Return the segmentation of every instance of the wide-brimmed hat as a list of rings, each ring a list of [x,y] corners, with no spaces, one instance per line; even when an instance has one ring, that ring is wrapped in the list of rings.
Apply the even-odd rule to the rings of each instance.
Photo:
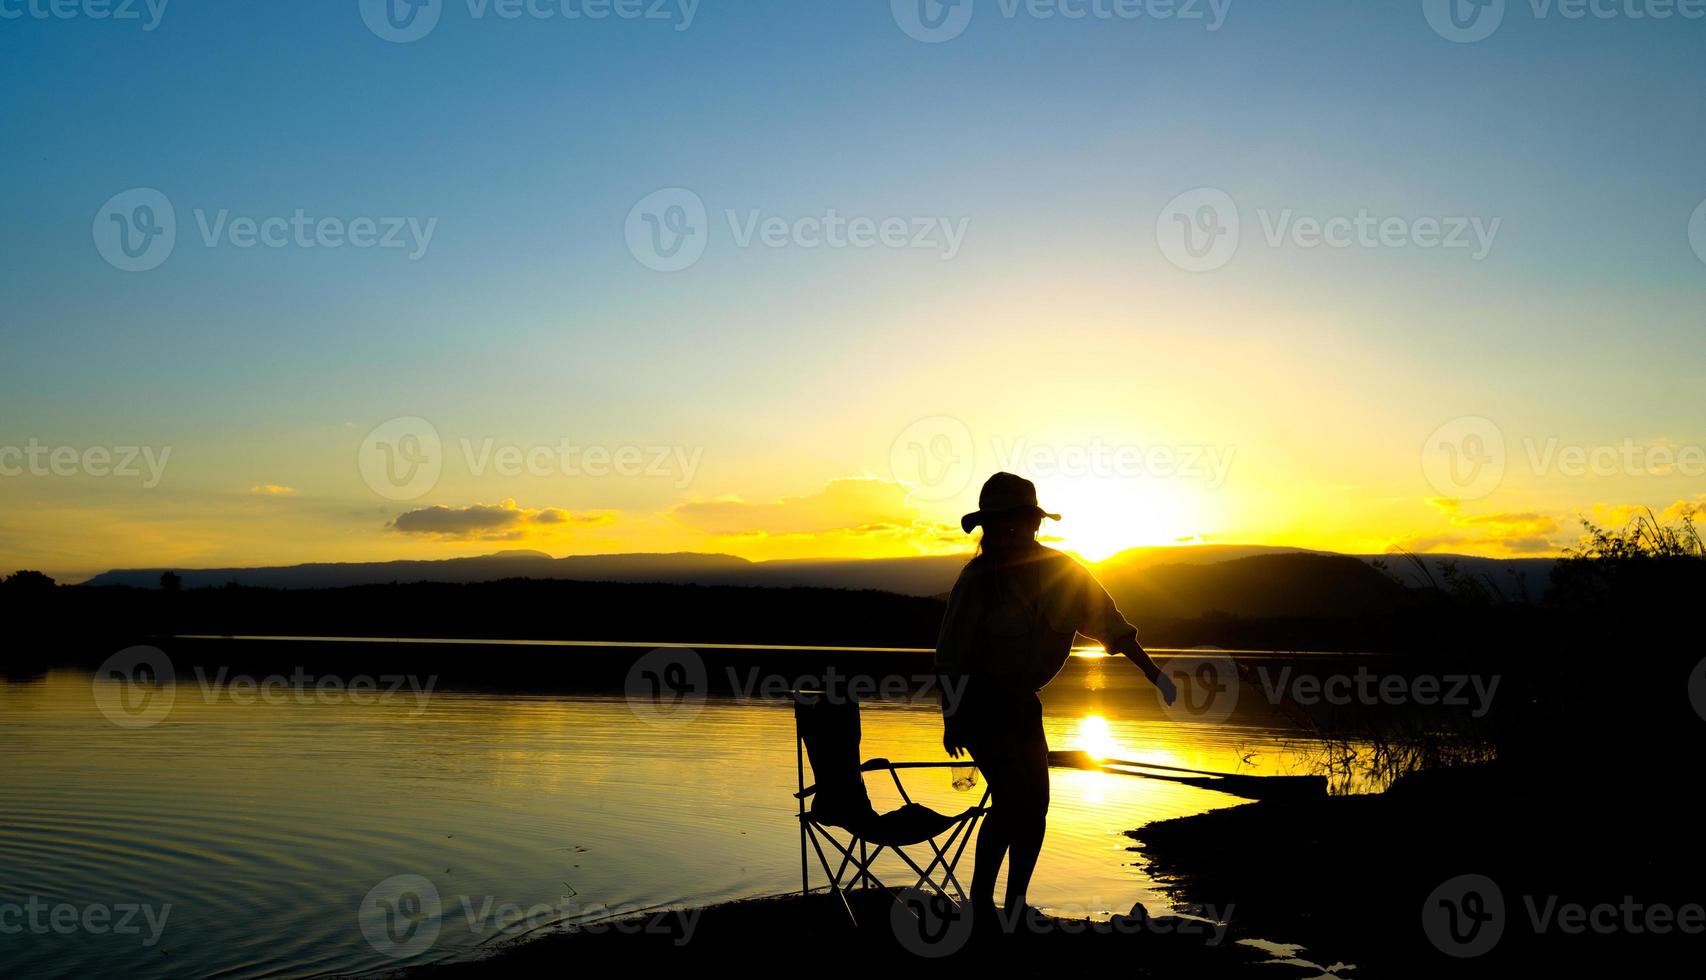
[[[994,518],[1024,514],[1060,520],[1060,515],[1043,510],[1038,504],[1036,489],[1032,481],[1011,473],[999,472],[987,479],[980,492],[978,510],[962,517],[962,529],[969,534],[976,526],[985,525]]]

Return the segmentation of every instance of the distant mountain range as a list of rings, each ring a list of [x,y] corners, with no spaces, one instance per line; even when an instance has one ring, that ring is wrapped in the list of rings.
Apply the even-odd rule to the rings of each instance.
[[[1092,566],[1124,609],[1133,616],[1180,618],[1217,614],[1245,617],[1362,615],[1390,610],[1405,588],[1443,582],[1447,562],[1511,599],[1538,599],[1543,595],[1553,559],[1500,559],[1431,555],[1421,558],[1426,570],[1401,556],[1352,556],[1284,547],[1213,545],[1132,549]],[[308,564],[263,568],[111,570],[84,584],[159,589],[162,573],[172,570],[188,589],[236,585],[277,589],[316,589],[396,583],[472,583],[511,579],[529,579],[720,586],[807,587],[884,591],[909,596],[939,596],[948,592],[967,558],[963,555],[851,560],[844,559],[751,561],[728,555],[691,553],[553,557],[536,551],[508,551],[486,556],[428,561]]]

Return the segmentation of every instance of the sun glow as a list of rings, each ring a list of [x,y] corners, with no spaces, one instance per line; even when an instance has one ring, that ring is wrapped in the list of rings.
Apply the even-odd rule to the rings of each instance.
[[[1106,719],[1097,715],[1089,715],[1079,720],[1076,733],[1076,746],[1094,759],[1100,761],[1108,758],[1115,752],[1117,747]]]
[[[1200,543],[1203,530],[1202,498],[1182,481],[1137,480],[1047,479],[1039,481],[1039,498],[1045,509],[1062,514],[1061,522],[1045,521],[1042,533],[1056,539],[1053,543],[1090,561],[1100,561],[1133,547]]]

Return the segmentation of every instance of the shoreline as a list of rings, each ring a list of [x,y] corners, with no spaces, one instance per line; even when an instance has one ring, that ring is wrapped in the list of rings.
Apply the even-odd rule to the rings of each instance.
[[[877,971],[912,972],[975,965],[1020,975],[1108,978],[1111,968],[1128,977],[1248,977],[1258,969],[1273,977],[1274,953],[1229,940],[1224,930],[1188,916],[1117,916],[1105,921],[1038,916],[1015,928],[981,926],[968,920],[946,921],[915,901],[902,906],[889,891],[863,890],[848,893],[848,909],[834,895],[821,891],[739,900],[710,906],[606,919],[533,937],[516,937],[477,957],[402,967],[367,975],[400,980],[448,980],[489,975],[559,977],[567,970],[620,961],[623,969],[652,968],[798,969],[810,975],[871,977]]]
[[[1524,781],[1495,765],[1426,772],[1400,780],[1384,793],[1251,803],[1158,822],[1127,832],[1158,885],[1177,902],[1235,904],[1234,936],[1277,936],[1358,965],[1357,976],[1475,976],[1624,974],[1632,965],[1699,953],[1701,932],[1642,928],[1638,919],[1601,928],[1595,916],[1615,908],[1666,909],[1665,917],[1706,898],[1689,887],[1706,865],[1701,845],[1683,815],[1630,806],[1621,798],[1590,797],[1571,788]],[[1464,909],[1485,920],[1483,926],[1456,932]],[[1583,909],[1588,927],[1572,928],[1567,909]]]

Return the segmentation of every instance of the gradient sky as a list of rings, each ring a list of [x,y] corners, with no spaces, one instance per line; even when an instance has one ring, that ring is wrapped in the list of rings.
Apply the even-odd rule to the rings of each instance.
[[[20,469],[0,476],[0,572],[24,566],[71,578],[112,567],[240,565],[478,554],[515,546],[567,554],[694,549],[763,557],[909,554],[965,547],[956,525],[983,477],[1013,457],[1066,519],[1050,531],[1088,557],[1174,540],[1287,544],[1374,553],[1396,546],[1494,555],[1553,553],[1575,540],[1578,513],[1615,521],[1639,505],[1679,516],[1706,501],[1706,289],[1689,222],[1706,195],[1706,20],[1569,17],[1511,0],[1495,33],[1474,44],[1442,38],[1417,2],[1233,1],[1218,28],[1174,18],[1043,18],[980,0],[960,37],[921,44],[882,0],[705,0],[691,21],[499,17],[478,0],[448,0],[426,37],[393,44],[366,27],[358,1],[265,4],[172,0],[156,23],[33,16],[27,0],[0,0],[0,332],[0,447],[170,447],[161,479]],[[726,216],[809,217],[837,215],[963,222],[964,243],[950,259],[939,249],[740,246]],[[197,220],[247,216],[436,221],[424,256],[397,249],[205,246]],[[1373,215],[1500,222],[1491,250],[1268,244],[1264,221]],[[638,201],[676,186],[694,191],[709,213],[704,257],[682,272],[655,272],[631,253],[624,227]],[[177,245],[157,269],[123,272],[96,247],[105,201],[134,188],[157,189],[176,209]],[[668,447],[675,461],[660,475],[473,472],[469,447]],[[358,463],[371,430],[399,417],[426,419],[442,441],[440,478],[406,500],[376,492]],[[1163,248],[1169,201],[1205,186],[1231,196],[1242,228],[1239,249],[1219,269],[1186,272]],[[1441,487],[1433,451],[1491,423],[1505,450],[1479,454],[1503,476]],[[1160,472],[1156,448],[1229,460],[1222,474]],[[1559,463],[1565,447],[1622,453],[1598,474]],[[922,484],[914,442],[957,464],[944,482]],[[1126,450],[1124,466],[1081,466],[1089,447]]]

